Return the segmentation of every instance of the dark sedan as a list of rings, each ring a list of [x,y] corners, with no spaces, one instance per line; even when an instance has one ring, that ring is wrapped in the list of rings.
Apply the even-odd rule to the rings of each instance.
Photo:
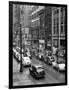
[[[44,69],[42,65],[31,65],[30,69],[29,67],[30,74],[34,77],[38,79],[39,78],[44,78],[45,74],[45,73]]]

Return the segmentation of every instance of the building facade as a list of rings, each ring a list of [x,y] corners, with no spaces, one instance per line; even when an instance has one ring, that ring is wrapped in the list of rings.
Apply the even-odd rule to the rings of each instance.
[[[57,49],[62,49],[60,48],[65,47],[65,8],[61,7],[56,7],[52,8],[52,48],[53,46],[59,48]]]
[[[58,7],[46,6],[42,6],[34,5],[36,6],[32,5],[34,6],[29,5],[31,6],[27,5],[13,5],[13,40],[15,40],[14,38],[16,37],[17,42],[19,42],[20,36],[19,37],[20,33],[20,25],[21,23],[22,37],[22,43],[26,43],[23,41],[28,41],[26,42],[30,41],[32,45],[36,45],[36,47],[38,46],[39,48],[41,44],[43,48],[44,46],[44,49],[47,49],[49,45],[50,46],[50,50],[52,50],[52,47],[57,47],[59,50],[61,47],[65,47],[65,8],[63,7]]]
[[[31,9],[30,5],[21,5],[20,8],[21,12],[20,10],[21,13],[21,17],[20,15],[21,20],[21,24],[22,34],[22,43],[25,44],[26,44],[31,41],[30,38],[31,40],[31,36],[29,32],[30,26],[30,13]]]
[[[13,4],[13,44],[15,42],[17,46],[20,46],[20,42],[19,44],[20,40],[20,6],[15,4]]]
[[[46,6],[45,9],[45,49],[47,49],[51,50],[52,49],[51,45],[52,47],[52,7],[50,6]]]
[[[65,8],[63,7],[56,7],[44,6],[46,7],[42,6],[34,6],[32,7],[31,20],[31,29],[32,41],[35,43],[39,42],[38,43],[42,40],[45,40],[41,42],[44,42],[45,46],[45,49],[47,49],[49,45],[50,50],[52,50],[52,47],[55,47],[59,49],[62,47],[65,47]]]
[[[32,40],[32,44],[38,46],[39,48],[39,43],[40,41],[38,40],[43,40],[44,38],[44,6],[32,6],[31,17],[31,32],[32,38],[31,36]]]
[[[31,38],[31,36],[29,32],[30,22],[30,17],[29,19],[30,13],[30,9],[31,9],[29,5],[20,5],[14,4],[13,7],[13,40],[18,44],[16,45],[20,47],[20,30],[21,28],[22,36],[22,45],[26,42],[24,41],[29,41]]]

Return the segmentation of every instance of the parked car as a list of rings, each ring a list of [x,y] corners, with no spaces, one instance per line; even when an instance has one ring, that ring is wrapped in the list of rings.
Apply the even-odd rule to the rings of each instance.
[[[39,78],[44,78],[45,77],[45,73],[44,69],[42,65],[38,65],[34,64],[36,65],[31,65],[30,69],[29,67],[30,74],[34,77],[38,79]]]
[[[27,56],[23,56],[22,58],[22,62],[23,66],[30,66],[31,65],[31,61],[29,57]]]
[[[59,72],[65,71],[65,62],[63,61],[57,62],[58,64],[58,68]]]
[[[59,71],[60,72],[64,72],[65,70],[65,65],[64,61],[58,61],[53,63],[53,68]]]

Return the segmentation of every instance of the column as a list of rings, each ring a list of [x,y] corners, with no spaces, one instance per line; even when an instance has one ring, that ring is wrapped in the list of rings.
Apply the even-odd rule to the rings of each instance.
[[[52,34],[51,32],[52,36],[51,34],[52,38],[51,36],[52,40],[52,54],[53,52],[53,24],[54,26],[53,21],[53,7],[52,9]]]
[[[59,8],[59,39],[58,37],[59,41],[59,47],[58,47],[60,51],[60,38],[61,26],[61,8]]]

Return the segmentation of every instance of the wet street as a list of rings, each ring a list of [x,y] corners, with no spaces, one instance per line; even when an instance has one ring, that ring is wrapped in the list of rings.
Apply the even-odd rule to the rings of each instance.
[[[59,83],[64,83],[65,81],[65,75],[56,71],[57,70],[54,70],[52,66],[49,66],[43,62],[39,60],[37,60],[34,56],[32,60],[31,58],[32,63],[35,64],[42,64],[44,66],[45,70],[45,78],[39,79],[40,80],[36,79],[30,75],[29,71],[29,67],[25,67],[24,66],[23,71],[21,74],[19,71],[20,64],[17,63],[15,59],[13,59],[13,86],[27,85],[31,85],[42,84],[46,84]]]

